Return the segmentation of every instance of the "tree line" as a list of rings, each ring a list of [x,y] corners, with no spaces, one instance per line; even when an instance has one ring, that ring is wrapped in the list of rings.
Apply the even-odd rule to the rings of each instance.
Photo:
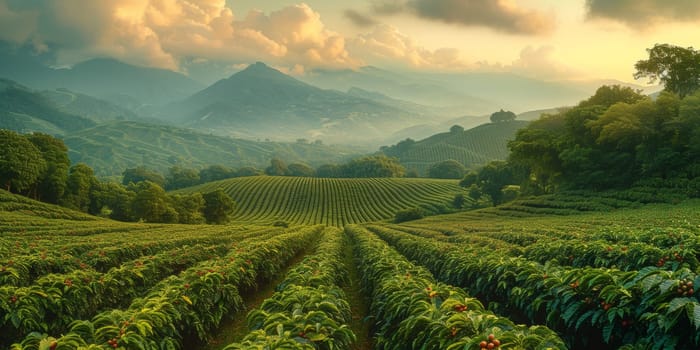
[[[63,141],[48,134],[38,133],[24,135],[8,130],[0,130],[0,147],[3,151],[0,155],[0,182],[5,190],[41,201],[59,205],[91,214],[103,216],[122,221],[139,221],[173,223],[224,223],[228,220],[235,204],[229,196],[220,190],[209,193],[175,194],[167,194],[157,176],[140,178],[126,175],[134,175],[125,171],[125,183],[107,182],[99,181],[95,176],[92,168],[82,162],[71,166],[68,156],[68,150]]]
[[[646,77],[664,84],[664,90],[654,97],[644,95],[639,91],[617,85],[599,87],[594,95],[573,107],[554,114],[546,114],[517,132],[515,139],[509,142],[510,155],[507,162],[495,162],[465,176],[461,185],[471,188],[470,193],[477,197],[487,193],[495,206],[510,197],[507,191],[509,185],[518,185],[521,192],[532,194],[551,193],[566,190],[585,189],[598,191],[642,186],[673,190],[691,197],[700,197],[700,51],[666,44],[659,44],[648,50],[649,59],[637,61],[635,78]]]

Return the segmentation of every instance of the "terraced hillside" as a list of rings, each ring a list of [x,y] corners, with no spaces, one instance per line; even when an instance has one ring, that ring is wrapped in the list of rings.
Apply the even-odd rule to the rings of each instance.
[[[507,142],[514,138],[517,130],[526,126],[528,122],[522,121],[510,121],[512,122],[493,123],[485,124],[465,131],[440,133],[403,147],[391,147],[382,151],[387,155],[398,158],[407,169],[417,171],[419,175],[425,176],[430,165],[434,163],[450,159],[457,160],[468,168],[473,168],[493,160],[505,160],[508,155]]]
[[[443,212],[457,193],[462,193],[463,189],[453,180],[411,179],[380,178],[376,179],[339,179],[259,176],[224,180],[193,187],[183,191],[198,191],[207,192],[221,187],[238,203],[232,220],[240,222],[270,223],[280,220],[295,224],[323,224],[333,226],[381,220],[393,217],[396,211],[419,206],[430,212]]]

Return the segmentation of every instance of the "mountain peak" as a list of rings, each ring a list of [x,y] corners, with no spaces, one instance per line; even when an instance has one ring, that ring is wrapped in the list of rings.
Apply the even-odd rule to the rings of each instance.
[[[283,73],[269,66],[262,62],[258,61],[258,62],[251,64],[243,70],[237,73],[238,74],[242,73],[253,74],[271,74],[284,75]]]

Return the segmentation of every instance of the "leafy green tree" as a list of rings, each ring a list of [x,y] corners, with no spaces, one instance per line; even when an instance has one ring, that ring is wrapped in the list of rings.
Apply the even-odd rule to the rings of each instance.
[[[507,143],[511,152],[509,156],[510,162],[531,170],[531,179],[538,192],[551,192],[556,188],[557,182],[562,172],[560,155],[562,143],[561,138],[565,133],[566,122],[566,112],[553,115],[544,115],[538,120],[532,122],[525,128],[518,130],[514,140]]]
[[[459,125],[453,125],[450,129],[450,133],[457,134],[464,132],[464,127],[463,127]]]
[[[41,133],[35,133],[27,136],[29,140],[39,149],[46,164],[45,168],[38,180],[36,192],[36,199],[50,203],[57,204],[65,191],[69,168],[70,168],[70,161],[68,157],[68,150],[63,141],[50,135]]]
[[[278,158],[273,158],[270,163],[272,163],[265,170],[265,174],[272,176],[283,176],[287,174],[287,166],[285,162]]]
[[[222,224],[229,221],[229,217],[235,208],[235,203],[233,199],[221,189],[214,190],[215,191],[203,194],[205,205],[204,204],[203,214],[207,222],[213,224]]]
[[[200,170],[199,174],[200,182],[205,183],[234,177],[237,176],[236,172],[234,169],[221,165],[212,165]]]
[[[458,193],[453,197],[452,206],[457,209],[462,209],[466,201],[464,194]]]
[[[613,105],[621,102],[629,104],[635,103],[648,97],[642,94],[642,90],[636,90],[629,87],[625,87],[618,85],[603,85],[597,89],[594,95],[578,104],[578,107],[583,107],[600,106],[606,109]]]
[[[423,218],[425,214],[423,209],[419,207],[410,208],[398,211],[395,215],[394,222],[399,223],[413,220],[417,220]]]
[[[288,166],[287,173],[288,176],[303,177],[311,177],[315,176],[315,170],[311,167],[305,164],[299,163],[293,163]]]
[[[504,190],[508,189],[507,186],[520,183],[526,175],[523,169],[507,162],[501,161],[492,161],[480,169],[475,178],[470,172],[460,183],[461,186],[470,187],[470,196],[481,197],[475,190],[472,194],[472,186],[477,187],[479,192],[489,195],[494,206],[501,204],[508,198]],[[477,200],[478,198],[471,197]]]
[[[258,176],[263,174],[264,172],[254,167],[242,167],[235,171],[235,177],[241,177]]]
[[[176,213],[173,215],[174,209],[171,207],[169,199],[164,189],[157,184],[148,180],[130,185],[130,189],[134,190],[136,193],[132,201],[132,212],[135,217],[146,222],[177,222]]]
[[[200,176],[198,171],[194,169],[186,168],[179,166],[174,166],[169,169],[169,174],[166,180],[166,184],[165,189],[170,190],[178,189],[193,186],[200,183]]]
[[[202,212],[204,208],[205,204],[204,198],[201,193],[193,193],[189,194],[179,194],[171,195],[170,198],[174,208],[178,215],[178,222],[184,224],[199,224],[204,222],[204,218]]]
[[[322,178],[337,178],[342,176],[340,166],[339,166],[335,164],[323,164],[316,169],[316,176]]]
[[[430,178],[449,179],[463,179],[466,169],[461,163],[455,160],[449,160],[435,163],[430,166],[428,170],[428,175]]]
[[[84,212],[88,212],[91,207],[91,198],[93,190],[97,187],[99,183],[95,176],[92,168],[83,163],[79,163],[72,166],[70,169],[66,184],[66,189],[62,198],[60,201],[61,205]]]
[[[161,187],[165,187],[165,178],[160,174],[154,171],[148,169],[144,166],[137,166],[139,167],[126,169],[122,174],[123,178],[122,183],[124,185],[128,185],[132,183],[136,184],[143,181],[149,181],[154,183]]]
[[[686,48],[668,44],[657,44],[652,48],[647,50],[650,58],[638,61],[635,65],[636,72],[634,74],[635,79],[639,79],[644,77],[649,78],[649,83],[661,82],[667,90],[677,94],[682,98],[696,91],[700,86],[700,52],[693,49],[692,47]]]
[[[504,111],[502,108],[501,110],[492,114],[491,114],[490,118],[491,122],[496,123],[513,121],[518,117],[511,111]]]
[[[0,182],[7,191],[18,193],[31,189],[46,169],[46,163],[39,149],[25,137],[12,131],[0,129],[0,163]]]
[[[396,158],[390,158],[384,155],[377,155],[358,158],[352,160],[341,167],[341,173],[343,177],[354,178],[390,177],[402,177],[405,173],[405,168],[400,164]]]
[[[127,188],[119,183],[109,181],[107,182],[101,182],[92,192],[91,211],[99,214],[108,216],[112,219],[122,221],[134,221],[135,219],[132,214],[132,202],[136,194],[134,191],[127,190]]]

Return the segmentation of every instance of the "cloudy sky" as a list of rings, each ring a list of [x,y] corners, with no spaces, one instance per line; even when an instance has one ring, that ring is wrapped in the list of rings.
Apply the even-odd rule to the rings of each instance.
[[[234,69],[253,61],[263,61],[293,74],[303,74],[315,68],[351,68],[370,65],[393,69],[439,71],[451,70],[474,71],[509,71],[546,80],[608,78],[631,82],[634,62],[646,57],[646,49],[657,43],[669,43],[686,47],[700,47],[700,0],[363,0],[353,1],[307,0],[303,2],[267,0],[0,0],[0,40],[32,45],[36,51],[55,55],[58,65],[68,65],[94,57],[112,57],[134,64],[171,69],[186,72],[193,64],[213,64]]]

